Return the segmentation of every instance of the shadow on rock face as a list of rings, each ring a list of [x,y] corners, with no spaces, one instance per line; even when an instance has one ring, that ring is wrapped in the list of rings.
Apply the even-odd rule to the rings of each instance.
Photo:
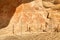
[[[9,24],[10,20],[14,14],[16,10],[17,7],[23,3],[27,3],[32,1],[34,0],[0,0],[0,29],[4,28]]]
[[[14,13],[16,9],[16,7],[18,7],[21,3],[23,1],[19,0],[0,0],[0,29],[6,27],[8,25],[10,20]]]
[[[22,3],[28,3],[33,1],[35,0],[22,0]]]

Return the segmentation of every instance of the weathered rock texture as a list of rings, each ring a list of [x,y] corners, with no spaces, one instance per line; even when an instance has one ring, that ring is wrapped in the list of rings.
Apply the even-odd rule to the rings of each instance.
[[[17,35],[29,34],[34,33],[32,34],[38,33],[43,33],[41,32],[46,33],[44,32],[48,33],[51,33],[52,35],[52,31],[54,34],[54,32],[58,32],[56,33],[60,32],[60,0],[0,0],[0,35],[8,35],[6,34],[11,35],[11,34],[14,35],[14,34]],[[4,39],[5,40],[12,39],[13,40],[13,38],[15,37],[10,37],[12,38]],[[17,38],[15,39],[14,40],[21,40]],[[39,38],[41,36],[37,37]],[[41,34],[37,34],[39,35]],[[42,40],[44,40],[43,38]]]

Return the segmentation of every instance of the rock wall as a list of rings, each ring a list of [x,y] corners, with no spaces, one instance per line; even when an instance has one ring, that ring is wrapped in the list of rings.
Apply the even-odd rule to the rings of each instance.
[[[8,34],[10,35],[11,34],[15,35],[13,34],[18,35],[24,34],[37,33],[43,33],[41,32],[45,33],[46,31],[46,33],[57,32],[57,33],[60,32],[60,1],[58,0],[7,0],[3,1],[5,0],[0,0],[0,35],[1,35],[5,34],[3,35]]]

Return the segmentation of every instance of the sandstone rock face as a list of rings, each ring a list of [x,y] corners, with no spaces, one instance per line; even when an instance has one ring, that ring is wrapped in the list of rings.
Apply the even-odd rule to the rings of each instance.
[[[0,35],[7,34],[11,34],[15,35],[13,34],[18,35],[28,33],[36,33],[43,32],[43,33],[47,32],[51,33],[52,32],[60,32],[60,0],[6,0],[6,3],[4,0],[0,0]]]

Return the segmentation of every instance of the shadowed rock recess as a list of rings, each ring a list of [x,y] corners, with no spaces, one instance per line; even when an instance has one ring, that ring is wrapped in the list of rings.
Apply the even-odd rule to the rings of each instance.
[[[60,34],[59,31],[60,33],[60,0],[0,0],[0,33],[1,37],[0,35],[0,40],[38,40],[36,39],[40,40],[54,40],[52,39],[57,40],[58,39],[59,40],[59,35],[56,34]],[[52,38],[56,36],[54,36],[55,33],[57,37],[58,35],[57,39],[55,38],[56,39]],[[2,37],[3,34],[3,39]],[[44,39],[43,38],[44,36]]]

